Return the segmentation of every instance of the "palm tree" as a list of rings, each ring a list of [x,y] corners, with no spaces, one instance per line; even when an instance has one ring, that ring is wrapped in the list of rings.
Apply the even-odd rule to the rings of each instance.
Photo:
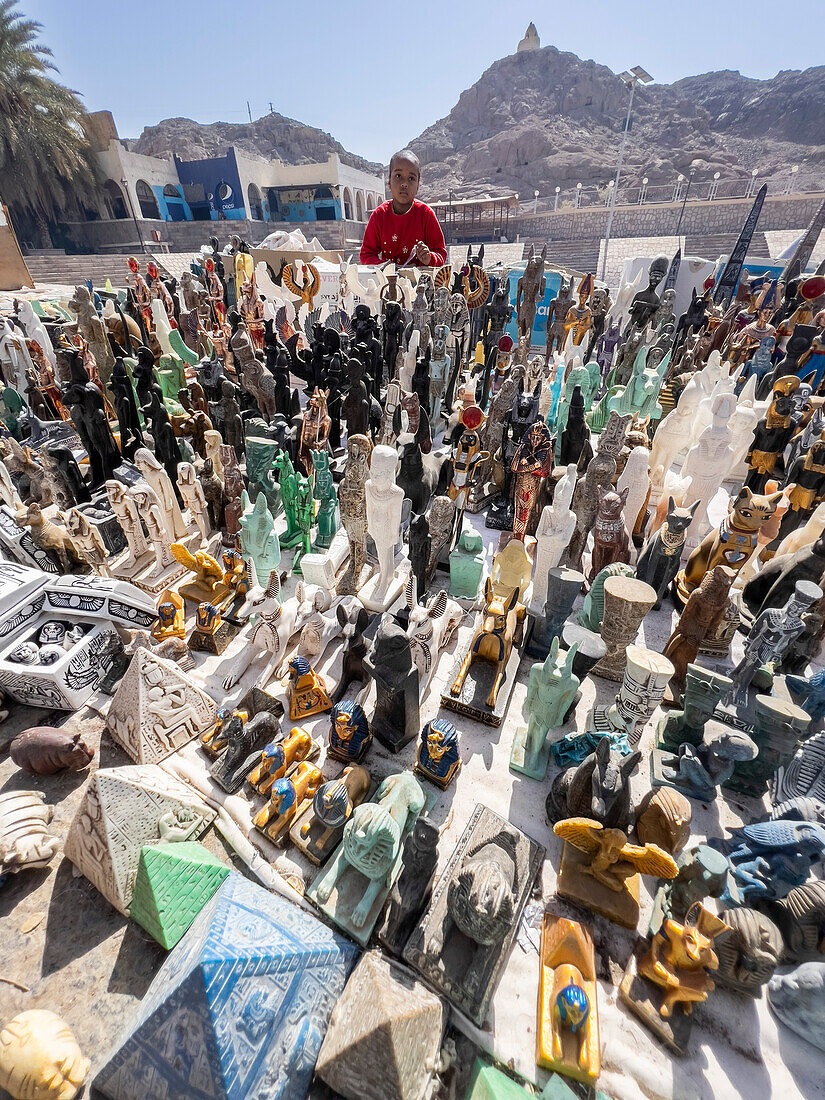
[[[33,221],[40,231],[42,248],[51,246],[48,222],[63,213],[80,190],[97,188],[97,167],[84,130],[85,112],[76,93],[54,81],[48,74],[56,69],[51,60],[52,51],[37,41],[42,26],[38,22],[26,19],[16,10],[14,0],[0,0],[0,195],[17,219]]]

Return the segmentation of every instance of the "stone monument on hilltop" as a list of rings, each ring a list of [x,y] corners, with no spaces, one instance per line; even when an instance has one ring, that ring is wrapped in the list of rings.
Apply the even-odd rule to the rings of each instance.
[[[530,22],[524,36],[518,45],[517,52],[525,52],[540,49],[540,41],[537,30],[534,23]]]

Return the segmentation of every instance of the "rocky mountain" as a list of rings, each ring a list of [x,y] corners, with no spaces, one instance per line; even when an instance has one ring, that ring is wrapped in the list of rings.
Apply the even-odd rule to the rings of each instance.
[[[348,151],[328,133],[273,112],[250,123],[239,124],[219,122],[203,125],[186,118],[168,118],[153,126],[145,127],[139,138],[129,141],[128,145],[135,152],[155,156],[168,156],[173,153],[184,159],[197,159],[224,155],[230,146],[234,145],[247,152],[293,164],[325,161],[330,153],[338,153],[344,163],[365,171],[381,172],[381,167]]]
[[[446,197],[449,187],[467,195],[514,190],[530,194],[537,188],[546,195],[553,186],[605,184],[613,175],[629,95],[623,83],[609,68],[549,46],[517,53],[497,61],[461,96],[451,112],[410,142],[424,166],[422,197]],[[770,80],[754,80],[732,71],[714,72],[668,84],[637,87],[622,182],[632,185],[647,176],[651,184],[670,182],[695,162],[698,180],[709,179],[718,170],[724,179],[747,174],[756,166],[761,176],[784,172],[793,164],[799,164],[799,181],[821,181],[825,167],[825,66],[801,71],[784,71]]]

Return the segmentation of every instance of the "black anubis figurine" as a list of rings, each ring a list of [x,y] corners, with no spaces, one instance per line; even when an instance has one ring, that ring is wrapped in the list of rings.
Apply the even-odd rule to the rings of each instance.
[[[341,701],[350,684],[355,681],[367,684],[367,673],[364,663],[368,648],[364,633],[370,623],[370,615],[364,608],[360,608],[354,620],[350,621],[343,607],[339,606],[335,612],[342,628],[343,646],[343,660],[341,676],[336,690],[330,697],[333,704]]]
[[[604,827],[627,830],[632,816],[630,785],[630,777],[641,759],[641,752],[636,751],[625,757],[611,748],[608,738],[601,738],[596,750],[577,766],[571,767],[556,775],[546,802],[546,812],[549,821],[553,823],[572,817],[586,817],[600,822]]]
[[[402,345],[404,325],[403,312],[399,302],[387,302],[384,311],[383,338],[383,361],[388,380],[392,380],[396,375],[396,364],[398,353]]]
[[[560,444],[559,457],[560,465],[577,464],[580,469],[584,467],[592,456],[592,447],[590,443],[590,434],[585,419],[585,406],[580,386],[576,385],[571,396],[567,423],[562,433]]]
[[[131,459],[138,448],[145,446],[136,404],[134,390],[122,357],[117,357],[112,372],[110,382],[114,397],[114,403],[119,425],[120,449],[124,456]]]
[[[389,896],[383,923],[378,933],[379,940],[384,948],[399,957],[419,917],[428,905],[438,858],[437,845],[439,834],[438,827],[424,815],[416,820],[412,831],[407,837],[404,844],[401,873]]]
[[[233,794],[240,790],[247,774],[259,756],[262,748],[277,738],[281,731],[280,723],[272,712],[262,711],[244,723],[236,713],[225,723],[221,731],[222,740],[227,741],[227,746],[210,768],[210,775],[227,793]]]

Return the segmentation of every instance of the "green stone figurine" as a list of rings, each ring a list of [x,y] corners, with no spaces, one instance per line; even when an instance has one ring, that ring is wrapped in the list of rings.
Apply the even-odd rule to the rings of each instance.
[[[285,548],[294,546],[301,537],[301,532],[297,517],[297,505],[298,487],[297,476],[287,450],[282,450],[274,457],[274,467],[278,470],[282,505],[284,509],[287,524],[287,528],[282,537],[282,543]]]
[[[635,570],[628,565],[620,562],[614,562],[600,571],[595,578],[585,598],[577,620],[580,625],[596,633],[599,632],[604,612],[604,585],[607,579],[613,576],[635,576]]]
[[[298,531],[291,541],[291,546],[296,547],[292,568],[294,574],[301,575],[300,561],[303,556],[311,551],[311,534],[315,519],[315,501],[313,493],[314,475],[306,477],[296,472],[296,487],[295,510]]]
[[[314,499],[319,502],[316,518],[317,528],[315,543],[315,550],[327,550],[340,526],[340,517],[336,492],[331,471],[329,467],[329,454],[325,451],[312,451],[312,457],[314,480]]]
[[[256,417],[246,422],[245,429],[245,444],[246,472],[251,496],[255,499],[260,492],[266,496],[268,506],[273,516],[277,516],[281,509],[281,499],[280,490],[275,472],[275,458],[281,449],[279,443],[266,435],[266,424]]]
[[[706,723],[711,717],[717,704],[730,689],[732,682],[728,677],[695,664],[688,664],[682,709],[671,712],[660,719],[657,728],[657,747],[676,752],[682,744],[689,743],[695,747],[701,744]]]
[[[485,560],[482,535],[467,527],[462,533],[455,548],[451,552],[449,556],[450,582],[449,595],[454,598],[475,601],[478,596]]]
[[[21,442],[22,436],[20,424],[20,413],[27,406],[19,392],[11,386],[4,386],[0,394],[0,418],[14,439]]]
[[[248,495],[245,489],[241,496],[242,509],[239,534],[241,551],[246,561],[253,560],[257,576],[261,578],[268,578],[272,570],[278,568],[281,558],[281,550],[272,515],[268,509],[266,496],[261,492],[252,507]]]
[[[581,680],[572,672],[572,664],[578,650],[578,642],[567,651],[559,651],[559,638],[555,637],[552,642],[549,654],[543,663],[535,663],[529,672],[525,711],[528,716],[528,725],[517,728],[514,738],[510,761],[510,770],[538,780],[544,780],[550,751],[550,746],[547,737],[548,732],[561,727],[574,704]]]

